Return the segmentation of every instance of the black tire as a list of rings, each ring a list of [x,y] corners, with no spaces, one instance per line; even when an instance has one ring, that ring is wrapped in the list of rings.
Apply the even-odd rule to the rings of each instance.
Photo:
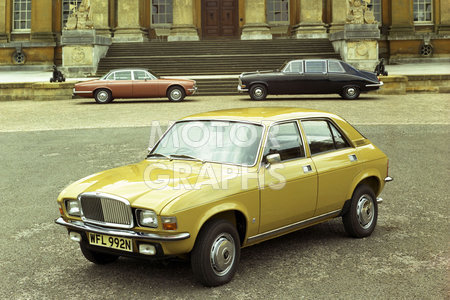
[[[360,90],[359,87],[355,86],[348,86],[344,87],[341,94],[339,95],[345,99],[349,100],[353,100],[358,98],[360,94]]]
[[[343,215],[342,219],[346,231],[351,237],[360,238],[370,236],[374,230],[377,222],[378,212],[376,197],[372,189],[366,185],[360,185],[355,190],[352,197],[349,210]]]
[[[203,285],[208,287],[217,286],[227,283],[232,279],[236,271],[240,256],[240,242],[238,233],[235,227],[227,221],[218,219],[209,221],[205,224],[200,232],[191,255],[191,264],[194,275]]]
[[[172,86],[174,87],[170,87],[167,92],[167,96],[170,101],[177,102],[182,101],[185,97],[185,92],[183,88],[179,86]]]
[[[261,84],[254,84],[256,85],[252,85],[249,92],[250,96],[253,100],[263,100],[266,98],[267,94],[267,87]]]
[[[96,90],[94,95],[95,99],[96,102],[100,104],[106,104],[112,102],[113,99],[112,96],[111,92],[107,89],[100,89]]]
[[[80,244],[80,247],[83,254],[86,259],[95,264],[103,265],[108,264],[114,262],[118,259],[118,256],[94,251],[88,249],[82,244]]]

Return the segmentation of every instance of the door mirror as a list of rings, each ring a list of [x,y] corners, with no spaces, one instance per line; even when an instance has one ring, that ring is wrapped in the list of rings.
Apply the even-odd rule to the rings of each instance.
[[[153,149],[153,147],[150,146],[150,148],[149,146],[147,150],[148,152],[149,155]]]
[[[266,156],[266,168],[269,168],[271,164],[276,164],[281,162],[281,158],[279,153],[273,153],[275,154],[270,154]]]

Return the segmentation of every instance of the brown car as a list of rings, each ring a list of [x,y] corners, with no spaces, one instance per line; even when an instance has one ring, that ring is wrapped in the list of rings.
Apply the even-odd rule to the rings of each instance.
[[[99,79],[82,82],[75,84],[73,92],[76,95],[87,98],[95,98],[96,102],[102,104],[109,103],[116,98],[152,98],[167,97],[171,101],[182,101],[186,95],[193,95],[197,89],[195,80],[179,79],[167,79],[159,78],[146,69],[117,69],[111,71]]]

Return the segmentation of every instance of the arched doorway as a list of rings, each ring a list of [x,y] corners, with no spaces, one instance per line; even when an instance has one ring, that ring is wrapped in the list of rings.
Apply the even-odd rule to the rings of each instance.
[[[202,39],[227,38],[235,38],[239,36],[239,13],[238,0],[202,0],[201,4],[202,16]]]

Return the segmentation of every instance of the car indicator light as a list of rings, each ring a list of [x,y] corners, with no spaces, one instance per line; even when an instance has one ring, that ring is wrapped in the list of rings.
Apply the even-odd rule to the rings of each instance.
[[[163,229],[166,230],[177,230],[177,222],[176,217],[161,217]]]

